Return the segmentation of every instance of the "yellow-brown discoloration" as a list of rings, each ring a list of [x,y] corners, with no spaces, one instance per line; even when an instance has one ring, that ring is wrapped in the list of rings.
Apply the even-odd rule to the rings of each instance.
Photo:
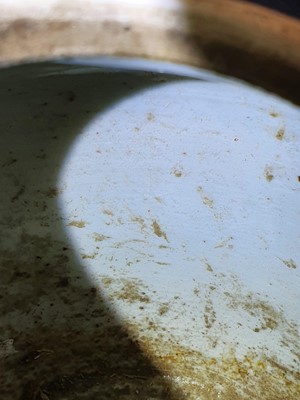
[[[108,276],[104,276],[101,280],[102,280],[102,282],[105,287],[109,287],[113,282],[113,279],[112,278]]]
[[[202,200],[203,204],[209,207],[209,208],[213,208],[214,205],[214,201],[205,194],[202,187],[198,187],[197,190],[198,193],[200,193]]]
[[[213,269],[211,265],[207,262],[205,262],[207,272],[208,271],[209,272],[213,272]]]
[[[159,315],[161,316],[166,314],[169,310],[169,304],[167,303],[163,303],[159,308]]]
[[[95,252],[91,254],[83,254],[81,255],[82,259],[95,259],[98,254],[98,253]]]
[[[113,211],[112,211],[108,209],[104,209],[102,210],[103,214],[110,216],[114,216],[114,215]]]
[[[166,328],[151,319],[148,323],[147,332],[151,331],[151,336],[143,331],[144,323],[138,324],[129,322],[125,324],[132,337],[136,338],[139,345],[147,355],[159,369],[167,380],[181,391],[181,399],[196,400],[209,400],[217,398],[224,400],[250,400],[258,398],[266,400],[297,399],[300,394],[300,375],[295,368],[284,366],[276,359],[266,355],[263,351],[246,351],[238,357],[233,346],[225,346],[225,353],[212,357],[188,346],[182,347],[178,345],[178,338],[169,331],[166,337]],[[249,318],[254,317],[257,321],[261,321],[261,325],[252,329],[259,335],[261,330],[284,329],[289,338],[287,346],[291,345],[292,338],[299,340],[295,325],[285,319],[282,311],[276,310],[265,301],[259,300],[256,295],[251,292],[245,292],[236,277],[232,276],[232,291],[224,293],[226,306],[233,309],[249,312]],[[206,329],[216,329],[218,322],[211,295],[212,291],[218,290],[217,286],[210,285],[210,294],[205,304],[203,317]],[[158,318],[169,307],[169,303],[161,303]],[[218,339],[211,337],[211,347],[215,349]],[[197,288],[193,292],[197,297],[201,293]],[[222,331],[226,335],[226,327],[222,326]],[[208,333],[204,333],[202,337],[206,337]]]
[[[297,267],[297,266],[294,260],[292,259],[288,260],[281,260],[288,268],[292,269],[296,269]]]
[[[265,179],[269,182],[271,182],[274,178],[272,167],[268,166],[266,166],[264,172]]]
[[[162,203],[163,203],[163,200],[158,196],[156,196],[154,197],[157,202]]]
[[[247,294],[243,293],[242,288],[234,279],[233,284],[232,292],[224,292],[226,306],[234,310],[243,310],[247,312],[250,318],[254,318],[256,321],[260,321],[260,325],[255,327],[254,331],[257,332],[268,329],[273,330],[277,329],[284,330],[285,334],[289,335],[289,343],[298,347],[299,339],[299,335],[294,322],[286,319],[282,311],[276,309],[266,301],[257,298],[252,292],[248,292]]]
[[[168,240],[166,233],[162,230],[160,226],[156,220],[155,219],[152,223],[152,228],[155,235],[159,237],[163,237],[167,242]]]
[[[232,237],[228,237],[230,238],[225,239],[215,246],[214,248],[222,248],[226,246],[226,247],[231,249],[234,247],[228,243],[234,238]]]
[[[241,357],[237,357],[233,349],[221,357],[208,357],[201,353],[187,347],[182,347],[178,345],[175,337],[166,341],[164,331],[157,333],[157,338],[150,342],[146,337],[135,331],[140,346],[153,362],[170,382],[181,390],[181,399],[192,400],[210,400],[214,399],[231,400],[250,400],[254,399],[269,400],[298,399],[300,395],[300,374],[281,365],[275,360],[269,359],[261,353],[249,352]]]
[[[216,321],[216,313],[213,307],[213,305],[211,299],[208,299],[204,309],[205,311],[204,315],[205,327],[208,329],[210,329]]]
[[[152,122],[153,121],[155,120],[155,116],[152,112],[148,112],[147,115],[147,120]]]
[[[148,295],[143,291],[143,283],[138,280],[128,280],[122,279],[122,285],[121,289],[117,290],[113,293],[113,297],[120,300],[123,300],[129,303],[133,303],[137,302],[144,303],[149,303],[150,299]]]
[[[74,220],[72,221],[67,225],[69,226],[73,226],[79,228],[83,228],[85,227],[87,223],[85,221],[79,220],[81,221]]]
[[[44,191],[45,196],[50,197],[48,198],[53,198],[57,196],[62,193],[62,190],[61,190],[57,188],[49,188],[45,193]]]
[[[284,139],[285,135],[285,130],[283,127],[279,129],[275,137],[276,137],[276,139],[280,140],[280,141]]]
[[[274,118],[278,118],[280,115],[281,114],[275,111],[271,111],[270,110],[269,115]]]
[[[213,208],[214,202],[214,201],[206,196],[205,195],[202,199],[203,204],[209,207],[209,208]]]
[[[96,242],[100,242],[106,240],[110,238],[109,236],[106,236],[95,232],[93,235],[94,239]]]
[[[182,177],[183,173],[181,170],[177,169],[173,169],[171,173],[176,177]]]
[[[131,219],[131,221],[140,225],[141,229],[141,231],[145,231],[147,228],[147,226],[144,219],[142,217],[138,216],[133,216]]]

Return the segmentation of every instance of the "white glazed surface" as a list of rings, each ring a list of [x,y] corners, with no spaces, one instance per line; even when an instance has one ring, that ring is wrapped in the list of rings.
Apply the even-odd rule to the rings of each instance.
[[[116,280],[114,290],[121,286],[121,277],[140,280],[155,307],[158,301],[170,304],[170,312],[159,322],[174,331],[180,342],[199,350],[205,348],[210,356],[234,346],[239,356],[251,349],[271,355],[275,352],[280,362],[296,368],[293,352],[279,348],[287,321],[299,324],[300,303],[297,299],[299,290],[300,234],[300,188],[298,177],[300,165],[299,142],[300,115],[298,109],[253,89],[212,77],[211,81],[162,82],[158,87],[148,88],[119,102],[95,117],[84,128],[67,155],[58,183],[62,191],[60,203],[66,226],[74,220],[85,221],[84,230],[73,226],[65,228],[83,258],[85,253],[94,257],[82,260],[88,274],[101,285],[101,278],[109,276]],[[232,296],[247,303],[247,295],[251,295],[251,302],[267,302],[282,318],[275,330],[265,329],[254,331],[265,323],[263,315],[250,316],[248,309],[232,308]],[[137,306],[121,301],[114,303],[122,316],[130,319],[134,314],[142,325],[144,318]],[[204,316],[206,303],[211,301],[216,316],[207,336]],[[155,220],[164,234],[160,237],[155,234]],[[106,237],[97,250],[97,234]],[[282,128],[285,137],[275,137]],[[177,295],[181,298],[178,306],[173,298]],[[297,345],[296,337],[289,338]],[[208,263],[214,271],[207,271]]]
[[[83,274],[99,291],[131,335],[149,343],[149,355],[154,359],[168,353],[168,340],[207,358],[219,358],[230,355],[242,360],[249,354],[258,359],[264,358],[274,360],[292,373],[299,371],[299,328],[300,200],[299,109],[285,101],[243,84],[191,69],[185,78],[147,73],[130,74],[125,71],[112,71],[107,64],[103,70],[78,63],[73,64],[47,64],[41,67],[24,67],[24,72],[4,72],[1,85],[7,90],[7,101],[1,103],[1,158],[3,165],[0,186],[6,189],[1,211],[5,232],[1,241],[2,251],[14,250],[21,232],[46,238],[51,225],[60,224]],[[60,306],[49,309],[50,295],[45,294],[29,313],[38,314],[42,308],[47,311],[46,317],[41,316],[44,326],[59,326],[64,316]],[[7,311],[0,324],[27,331],[33,328],[27,314],[17,307]],[[46,204],[55,202],[57,211],[50,214],[37,207],[32,215],[25,212],[26,204],[34,199],[39,200],[41,193],[47,193]],[[57,101],[61,82],[71,76],[72,83],[70,103],[63,108]],[[64,129],[69,130],[76,113],[84,115],[87,122],[75,129],[72,142],[65,142]],[[13,337],[3,336],[3,355],[14,354]],[[58,151],[57,141],[66,154],[53,164],[53,152]],[[90,92],[82,89],[81,78],[89,74]],[[27,131],[25,124],[36,116],[36,128]],[[96,99],[93,111],[87,108],[90,95]],[[17,82],[18,94],[9,92],[11,82]],[[53,174],[58,177],[55,186],[48,186]],[[14,104],[18,107],[18,118],[13,120]],[[23,101],[16,104],[13,96],[23,96]],[[43,106],[51,111],[43,118]],[[17,286],[12,285],[10,293],[17,293]],[[26,263],[26,253],[17,256]],[[47,103],[40,105],[43,96],[47,97]],[[160,341],[159,349],[154,343],[158,336]],[[25,150],[28,157],[18,160]],[[121,67],[116,60],[110,66]],[[177,374],[177,386],[183,377]],[[155,64],[150,69],[165,68]],[[202,383],[196,381],[192,385],[201,387]]]

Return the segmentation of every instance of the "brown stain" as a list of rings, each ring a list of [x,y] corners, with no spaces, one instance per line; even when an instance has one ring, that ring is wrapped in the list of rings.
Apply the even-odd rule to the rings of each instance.
[[[147,115],[147,120],[151,122],[153,122],[155,120],[155,116],[152,112],[148,112]]]
[[[182,399],[193,399],[210,400],[220,398],[224,400],[248,400],[253,399],[270,400],[295,399],[300,397],[300,374],[283,366],[279,363],[266,357],[261,353],[249,352],[241,357],[237,357],[233,349],[225,355],[218,357],[209,357],[198,351],[178,345],[175,336],[166,342],[164,332],[157,331],[157,339],[150,341],[145,337],[137,334],[139,342],[146,354],[153,359],[153,363],[167,376],[170,382],[179,386],[182,393]]]
[[[271,117],[276,118],[280,117],[282,115],[279,113],[274,111],[270,111],[269,114]]]
[[[182,394],[178,399],[199,399],[210,400],[216,398],[241,400],[258,399],[268,400],[296,399],[300,392],[299,374],[281,365],[278,361],[266,358],[262,353],[250,352],[238,359],[232,351],[222,357],[208,357],[203,353],[187,347],[178,345],[177,335],[168,334],[156,323],[150,320],[146,330],[156,332],[150,338],[141,333],[141,328],[145,327],[145,323],[131,325],[130,334],[124,327],[124,335],[112,326],[94,329],[93,333],[86,333],[80,330],[63,332],[43,331],[35,340],[25,338],[16,340],[15,347],[22,355],[23,364],[20,364],[20,356],[16,357],[24,385],[24,399],[31,398],[32,393],[42,391],[51,398],[71,398],[84,392],[96,390],[97,396],[101,394],[104,386],[125,385],[129,384],[128,395],[133,394],[135,390],[139,390],[138,399],[144,393],[145,398],[151,398],[150,387],[156,386],[155,374],[142,363],[135,355],[135,346],[140,346],[154,364],[153,370],[158,369],[170,387],[180,387]],[[117,352],[116,345],[131,361],[123,366],[116,363]],[[63,360],[66,366],[63,372],[51,369],[53,365],[63,366]],[[140,385],[145,385],[145,393],[141,391]],[[112,390],[117,398],[121,394]],[[162,396],[153,397],[159,399],[169,398]],[[92,355],[90,349],[91,343],[94,349]],[[270,311],[269,307],[262,306],[266,311]],[[61,338],[57,348],[57,337]],[[160,306],[168,306],[163,302]]]
[[[135,399],[144,398],[167,399],[172,392],[168,383],[161,376],[160,372],[145,359],[143,353],[139,351],[139,343],[129,337],[125,329],[115,324],[108,324],[104,329],[100,325],[91,332],[72,329],[59,331],[51,329],[46,332],[42,329],[36,338],[22,332],[15,341],[16,354],[12,354],[3,361],[3,367],[14,368],[14,372],[22,384],[17,389],[14,383],[8,380],[2,385],[1,395],[3,399],[38,400],[73,399],[86,398],[113,399],[126,398]]]
[[[166,381],[141,350],[138,342],[131,337],[123,326],[118,323],[113,312],[96,287],[86,286],[81,274],[73,270],[72,259],[66,253],[69,249],[66,242],[47,235],[43,237],[22,231],[15,249],[0,250],[4,260],[1,264],[1,295],[5,296],[5,302],[1,302],[1,312],[11,313],[17,310],[28,323],[20,324],[14,317],[6,327],[5,335],[14,340],[4,343],[0,341],[0,349],[7,353],[4,358],[1,353],[0,372],[1,399],[36,400],[54,400],[82,398],[117,399],[129,396],[129,398],[161,399],[171,397],[172,389]],[[53,310],[55,317],[51,318],[44,309],[45,304]],[[113,280],[105,275],[102,279],[103,284],[109,286]],[[137,302],[149,300],[143,294],[139,293]],[[20,253],[27,258],[18,262]],[[27,289],[15,291],[23,285]],[[137,289],[141,285],[137,282]]]
[[[111,277],[107,276],[104,277],[102,277],[102,280],[101,278],[103,284],[105,287],[109,287],[111,284],[112,286],[113,280]]]
[[[61,192],[56,188],[49,188],[45,193],[44,191],[44,195],[50,198],[51,200],[54,197],[59,196],[57,195]]]
[[[277,328],[278,326],[278,322],[274,319],[270,317],[265,317],[264,320],[264,324],[262,325],[262,329],[268,329],[273,330]]]
[[[277,140],[281,140],[280,141],[284,139],[285,135],[285,130],[282,126],[282,128],[280,128],[276,134],[276,136],[275,136]]]
[[[206,270],[209,272],[213,272],[213,269],[211,265],[207,262],[205,262]]]
[[[180,178],[178,177],[182,177],[183,173],[181,170],[175,169],[173,170],[172,170],[171,174],[175,175],[173,176]]]
[[[206,196],[205,195],[202,199],[203,204],[209,207],[209,208],[213,208],[214,202],[214,201]]]
[[[266,166],[264,172],[265,179],[269,182],[271,182],[274,178],[273,171],[272,167],[268,166]]]
[[[100,234],[95,232],[94,234],[93,232],[93,237],[96,242],[101,242],[105,240],[110,239],[110,237],[108,236],[104,236],[106,235]]]
[[[11,158],[9,159],[0,166],[3,167],[8,167],[16,163],[17,162],[19,161],[15,158]]]
[[[114,216],[114,215],[113,211],[112,211],[108,209],[104,209],[102,210],[103,214],[110,216]]]
[[[87,223],[85,221],[79,220],[81,221],[74,220],[70,222],[67,226],[73,226],[79,228],[83,228],[85,227]]]
[[[204,311],[204,317],[205,327],[208,329],[210,329],[216,321],[216,313],[213,307],[213,305],[211,299],[208,299],[205,306]]]
[[[115,298],[119,300],[123,300],[129,303],[137,303],[135,302],[144,303],[149,303],[150,299],[148,295],[143,291],[144,287],[142,282],[138,280],[134,279],[130,280],[122,279],[122,285],[121,289],[119,289],[113,292],[113,298]]]
[[[140,224],[141,231],[144,232],[147,228],[147,226],[145,222],[144,218],[143,218],[139,216],[133,216],[132,218],[131,216],[131,221],[138,224],[139,226]]]
[[[233,247],[234,246],[229,244],[229,243],[232,239],[233,241],[233,237],[228,237],[230,238],[225,239],[218,244],[219,245],[214,246],[214,248],[222,248],[226,246],[227,248],[232,249]]]
[[[288,268],[292,269],[296,269],[297,267],[297,266],[294,260],[293,259],[287,260],[285,260],[281,259],[281,260]]]
[[[95,252],[91,254],[82,254],[81,257],[83,259],[95,259],[98,254],[98,253]]]
[[[162,230],[160,226],[156,220],[155,219],[152,223],[152,227],[153,231],[156,236],[164,238],[168,243],[168,239],[166,233]]]
[[[170,307],[168,303],[164,303],[159,307],[158,314],[161,316],[167,314],[167,311],[168,313]]]
[[[227,307],[237,311],[240,309],[246,311],[250,317],[254,318],[260,322],[260,326],[255,328],[254,331],[257,332],[268,329],[273,330],[280,330],[284,329],[285,334],[289,336],[289,340],[290,344],[299,343],[299,335],[297,330],[294,325],[293,321],[289,321],[285,318],[284,314],[280,309],[276,309],[264,299],[260,299],[251,292],[243,293],[243,287],[240,286],[234,278],[232,290],[231,292],[224,292],[225,300]]]
[[[18,200],[19,200],[20,197],[24,194],[25,190],[26,187],[23,184],[18,190],[15,195],[11,198],[11,202],[13,203]]]
[[[296,370],[285,366],[273,358],[265,356],[263,351],[249,351],[241,356],[237,356],[233,347],[220,356],[210,357],[201,352],[186,346],[179,346],[177,337],[170,332],[166,335],[166,329],[151,319],[148,323],[145,334],[145,323],[126,323],[125,325],[132,338],[137,341],[147,356],[152,360],[154,365],[160,370],[171,386],[179,387],[181,391],[181,399],[197,399],[210,400],[218,397],[224,400],[247,400],[251,399],[276,400],[300,398],[300,373]],[[273,309],[267,302],[257,300],[251,292],[243,292],[243,288],[236,283],[235,290],[227,294],[232,301],[232,307],[237,309],[241,307],[252,315],[256,315],[263,322],[261,327],[253,328],[258,333],[264,329],[276,329],[278,325],[285,326],[288,331],[289,323],[282,320],[281,312]],[[204,322],[207,329],[211,329],[217,320],[212,301],[209,299],[205,306]],[[168,303],[162,303],[158,311],[159,316],[163,315]]]
[[[198,187],[197,190],[198,193],[200,193],[202,199],[202,203],[210,208],[213,208],[214,206],[214,201],[211,199],[206,195],[205,194],[202,187]]]
[[[109,322],[111,315],[106,313],[107,304],[97,297],[94,288],[79,291],[86,303],[78,310],[78,288],[72,292],[65,292],[74,310],[69,317],[71,324],[64,324],[55,328],[44,327],[42,323],[33,335],[31,329],[29,335],[25,332],[9,332],[14,339],[14,349],[18,352],[3,359],[4,371],[14,370],[14,381],[10,381],[8,374],[2,389],[3,399],[6,395],[17,399],[44,400],[41,393],[46,394],[50,400],[82,398],[123,398],[126,391],[128,398],[181,399],[200,399],[245,400],[254,399],[269,400],[296,399],[300,398],[300,373],[280,364],[277,360],[264,356],[263,351],[249,352],[238,359],[233,350],[219,357],[209,357],[205,354],[190,347],[178,345],[178,337],[151,320],[146,327],[145,322],[133,324],[129,330],[125,324],[121,327]],[[240,306],[248,312],[262,317],[263,325],[260,329],[275,329],[276,322],[284,330],[294,329],[283,317],[281,313],[275,310],[267,302],[258,301],[253,296],[237,286],[228,295],[229,303],[238,310]],[[102,278],[102,284],[110,287],[115,281],[121,283],[121,289],[114,292],[122,299],[143,306],[152,300],[146,293],[142,281],[114,280],[108,276]],[[61,278],[61,265],[69,261],[63,252],[54,256],[50,268],[38,267],[44,265],[43,259],[36,259],[37,267],[36,274],[42,272],[43,280],[54,280],[59,282]],[[24,235],[20,239],[23,246],[36,240],[35,254],[44,253],[51,243],[50,239]],[[207,324],[213,324],[213,310],[208,302],[207,307]],[[72,290],[72,279],[66,276],[69,290]],[[16,382],[22,382],[21,393],[17,390]],[[177,389],[182,392],[173,398],[171,393]],[[7,306],[15,304],[11,298],[7,298]],[[63,249],[66,244],[58,242],[59,248]],[[67,287],[59,287],[56,291],[65,291]],[[30,301],[30,294],[27,301],[21,300],[26,306]],[[15,277],[11,276],[10,284],[15,281]],[[24,312],[30,311],[31,304]],[[152,361],[153,368],[146,358]],[[133,299],[129,298],[133,291]],[[168,305],[161,302],[160,306]]]

